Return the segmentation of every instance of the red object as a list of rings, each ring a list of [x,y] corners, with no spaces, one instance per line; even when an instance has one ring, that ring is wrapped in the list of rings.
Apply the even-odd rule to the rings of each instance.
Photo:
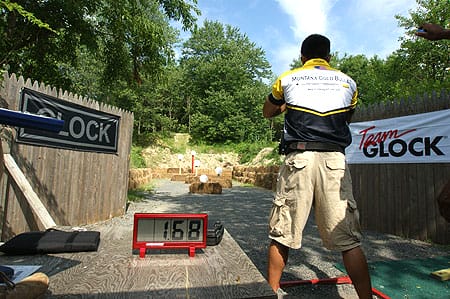
[[[389,299],[391,298],[387,295],[381,292],[374,288],[372,288],[372,293],[379,297],[383,299]]]
[[[188,249],[189,257],[194,257],[196,248],[206,248],[207,244],[207,226],[208,214],[178,214],[156,213],[135,213],[134,218],[133,237],[132,248],[139,251],[139,255],[142,259],[145,256],[147,249]]]
[[[297,285],[308,284],[351,284],[352,282],[349,276],[342,276],[342,277],[319,279],[304,280],[288,281],[280,282],[280,286],[283,287],[288,287]]]
[[[280,287],[289,287],[298,285],[309,284],[313,284],[311,285],[318,284],[352,284],[352,282],[349,276],[343,276],[334,278],[316,279],[306,280],[284,281],[280,281]],[[372,293],[379,297],[379,298],[386,299],[390,299],[390,297],[374,288],[372,288]]]
[[[194,165],[195,155],[192,155],[191,171],[191,173],[194,173]]]

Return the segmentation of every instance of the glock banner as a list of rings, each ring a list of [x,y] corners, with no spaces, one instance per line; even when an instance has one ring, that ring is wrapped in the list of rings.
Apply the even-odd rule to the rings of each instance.
[[[345,150],[348,164],[410,163],[450,163],[450,139],[448,138],[450,134],[450,109],[437,111],[386,119],[354,123],[350,124],[350,129],[352,133],[352,144]]]
[[[25,88],[21,91],[20,110],[23,112],[60,119],[64,121],[64,125],[62,130],[58,132],[43,131],[30,128],[19,128],[16,140],[20,143],[30,144],[84,151],[90,151],[108,153],[117,153],[120,117],[118,116],[92,109]]]

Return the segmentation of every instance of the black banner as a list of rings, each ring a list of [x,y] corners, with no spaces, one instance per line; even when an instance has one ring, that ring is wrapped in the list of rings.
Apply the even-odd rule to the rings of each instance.
[[[18,128],[17,142],[38,145],[76,150],[110,153],[117,153],[120,117],[92,109],[56,98],[30,89],[24,88],[21,92],[20,107],[20,111],[59,119],[64,121],[63,129],[59,133],[25,128]]]

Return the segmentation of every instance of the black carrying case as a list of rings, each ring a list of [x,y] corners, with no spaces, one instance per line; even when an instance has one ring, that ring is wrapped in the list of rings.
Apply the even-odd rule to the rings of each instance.
[[[64,231],[53,229],[49,229],[45,231],[35,231],[22,233],[17,235],[0,246],[0,251],[8,255],[26,255],[52,253],[79,252],[86,251],[97,251],[100,240],[100,232],[94,231]]]
[[[223,224],[219,221],[217,221],[213,223],[208,223],[207,236],[207,246],[211,246],[218,245],[221,241],[223,237],[224,232],[224,228]]]
[[[14,270],[13,268],[1,265],[0,266],[0,283],[6,283],[10,281],[14,275]]]

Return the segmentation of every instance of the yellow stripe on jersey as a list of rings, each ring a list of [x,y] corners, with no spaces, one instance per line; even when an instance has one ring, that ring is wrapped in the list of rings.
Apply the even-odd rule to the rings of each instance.
[[[353,107],[347,107],[345,108],[332,111],[329,111],[324,113],[312,110],[305,108],[292,106],[290,105],[286,105],[287,109],[290,109],[304,112],[312,114],[323,117],[336,114],[342,113],[350,111],[354,109]]]
[[[300,68],[285,72],[279,76],[272,86],[271,103],[285,103],[288,111],[285,115],[283,138],[288,141],[305,141],[326,142],[338,144],[344,148],[351,143],[351,135],[347,122],[350,112],[356,108],[358,92],[356,82],[350,77],[344,73],[331,67],[325,59],[310,59]]]

